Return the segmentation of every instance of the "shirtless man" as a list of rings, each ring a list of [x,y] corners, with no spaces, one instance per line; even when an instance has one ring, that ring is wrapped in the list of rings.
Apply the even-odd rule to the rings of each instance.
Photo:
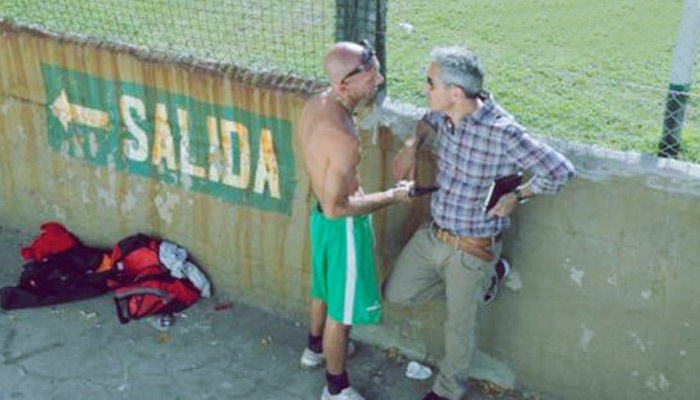
[[[325,359],[327,384],[323,390],[321,400],[342,399],[360,400],[364,398],[350,386],[345,366],[348,346],[348,335],[353,324],[376,324],[380,322],[381,312],[380,296],[374,269],[371,223],[368,214],[394,203],[409,201],[410,184],[403,184],[385,191],[366,194],[361,190],[357,168],[360,161],[360,142],[352,117],[357,105],[371,102],[384,79],[379,70],[379,63],[371,47],[365,41],[362,45],[348,42],[334,44],[326,56],[324,65],[331,87],[308,101],[301,115],[298,132],[305,163],[318,204],[313,207],[310,218],[312,261],[312,271],[309,340],[300,360],[302,368],[320,367]]]

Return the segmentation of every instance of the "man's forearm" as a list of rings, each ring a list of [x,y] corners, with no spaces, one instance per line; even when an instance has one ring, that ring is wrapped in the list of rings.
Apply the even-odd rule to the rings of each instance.
[[[352,216],[370,214],[398,201],[396,193],[397,189],[393,188],[385,191],[359,195],[354,195],[349,197],[346,202],[340,204],[324,206],[325,216],[332,218],[338,218],[348,216]]]
[[[575,170],[568,160],[563,159],[563,161],[555,167],[544,171],[538,171],[537,169],[533,169],[535,172],[535,176],[529,181],[527,185],[532,193],[532,195],[543,194],[553,194],[559,192],[564,185],[570,181],[575,175]]]
[[[358,215],[369,214],[396,202],[397,202],[396,195],[396,189],[393,188],[385,191],[353,196],[348,199],[348,210],[350,215]]]

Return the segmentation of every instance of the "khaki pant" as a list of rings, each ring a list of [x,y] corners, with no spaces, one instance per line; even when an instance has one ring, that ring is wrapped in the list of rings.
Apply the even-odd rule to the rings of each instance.
[[[445,355],[440,364],[440,370],[433,387],[434,393],[452,400],[459,400],[465,394],[467,374],[476,346],[476,326],[478,309],[482,301],[490,272],[501,255],[501,242],[495,243],[492,247],[495,257],[493,261],[489,263],[444,243],[436,237],[430,225],[425,225],[416,232],[399,256],[386,285],[386,297],[389,302],[405,305],[416,305],[427,300],[441,298],[446,300],[447,317],[444,325],[445,339]]]

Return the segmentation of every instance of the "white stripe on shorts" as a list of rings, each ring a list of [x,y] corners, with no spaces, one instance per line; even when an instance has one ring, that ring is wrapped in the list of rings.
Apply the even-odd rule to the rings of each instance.
[[[346,217],[346,268],[344,306],[343,324],[348,325],[352,325],[353,319],[355,293],[357,274],[356,247],[354,235],[354,221],[352,217]]]

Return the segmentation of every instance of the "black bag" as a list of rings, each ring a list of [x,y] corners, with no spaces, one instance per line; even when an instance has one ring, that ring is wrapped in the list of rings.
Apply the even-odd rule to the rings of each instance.
[[[77,246],[69,250],[48,257],[40,261],[25,264],[18,285],[14,287],[5,287],[0,290],[0,306],[4,309],[15,309],[44,306],[91,298],[104,294],[108,291],[107,280],[115,272],[95,273],[95,269],[101,264],[103,257],[108,252],[102,249],[83,246]]]

